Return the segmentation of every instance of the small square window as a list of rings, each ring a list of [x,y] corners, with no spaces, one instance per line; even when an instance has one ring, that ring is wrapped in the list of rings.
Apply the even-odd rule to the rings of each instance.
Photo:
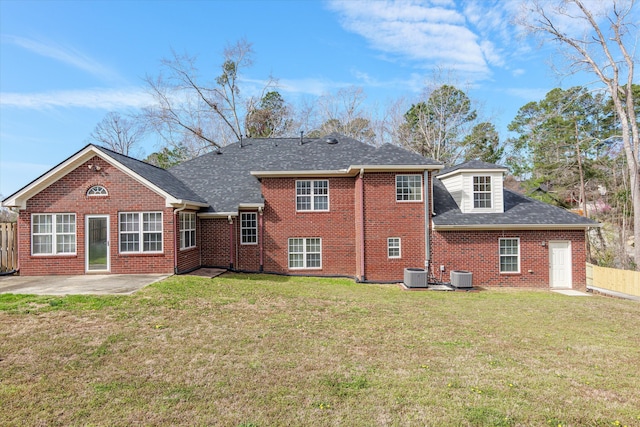
[[[422,201],[422,176],[418,175],[396,175],[396,201]]]

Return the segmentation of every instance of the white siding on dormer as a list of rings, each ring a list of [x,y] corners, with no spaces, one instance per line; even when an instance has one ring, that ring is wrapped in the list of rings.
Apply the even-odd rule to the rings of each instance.
[[[455,175],[442,180],[442,182],[455,201],[459,208],[462,210],[461,206],[463,195],[463,183],[461,175]]]
[[[464,213],[500,213],[504,212],[503,182],[503,176],[502,172],[496,171],[485,171],[479,170],[477,171],[464,171],[444,178],[441,181],[460,209]],[[474,208],[473,195],[473,176],[491,176],[491,208]]]

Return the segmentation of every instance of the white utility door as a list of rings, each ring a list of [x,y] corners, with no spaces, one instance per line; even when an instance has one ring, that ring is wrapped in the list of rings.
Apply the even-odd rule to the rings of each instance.
[[[549,241],[549,254],[550,258],[549,263],[550,288],[572,288],[572,270],[571,247],[571,241]]]

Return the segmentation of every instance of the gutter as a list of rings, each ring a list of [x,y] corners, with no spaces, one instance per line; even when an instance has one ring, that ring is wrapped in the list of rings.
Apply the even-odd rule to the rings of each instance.
[[[176,208],[173,212],[174,216],[174,274],[178,274],[178,262],[179,240],[179,233],[178,229],[179,223],[179,212],[180,212],[186,209],[187,203],[183,203],[185,204],[180,208]]]
[[[364,168],[361,168],[359,174],[360,208],[360,227],[361,231],[360,240],[360,275],[362,280],[366,280],[365,271],[365,235],[364,204],[364,183],[363,179],[364,173]]]

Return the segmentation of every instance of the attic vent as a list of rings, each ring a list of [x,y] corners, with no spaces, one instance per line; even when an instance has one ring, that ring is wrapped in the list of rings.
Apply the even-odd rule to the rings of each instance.
[[[333,145],[338,143],[339,142],[338,139],[334,138],[328,138],[324,141],[328,144]]]

